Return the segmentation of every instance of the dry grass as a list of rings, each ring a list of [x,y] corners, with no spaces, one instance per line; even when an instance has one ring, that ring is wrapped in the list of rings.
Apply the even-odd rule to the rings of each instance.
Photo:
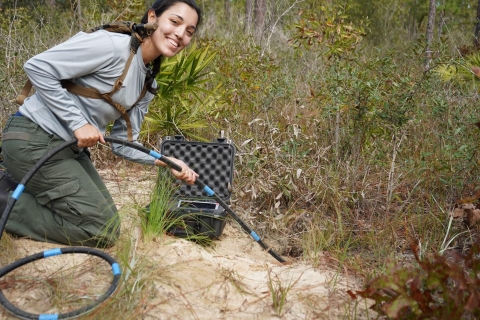
[[[222,129],[237,148],[232,203],[236,213],[278,252],[293,259],[304,260],[315,268],[325,265],[333,266],[340,274],[353,274],[365,281],[387,271],[386,260],[392,260],[408,264],[411,259],[409,244],[413,239],[421,242],[424,255],[440,251],[447,232],[451,235],[461,234],[449,244],[457,250],[466,251],[478,236],[477,225],[464,226],[462,218],[455,219],[449,228],[449,214],[456,206],[456,200],[474,194],[479,185],[477,141],[479,131],[472,125],[477,119],[478,91],[476,82],[459,85],[445,84],[423,70],[421,60],[402,45],[404,51],[387,56],[383,50],[367,47],[353,59],[326,60],[317,50],[296,52],[286,44],[290,35],[286,29],[273,33],[268,48],[258,48],[256,40],[243,36],[238,25],[215,28],[220,21],[207,19],[210,46],[224,59],[217,59],[212,69],[226,86],[217,109],[204,114],[211,127],[196,132],[210,141]],[[193,320],[203,315],[183,297],[189,291],[161,283],[153,285],[148,279],[158,277],[157,269],[168,273],[168,267],[135,252],[142,239],[140,235],[121,239],[117,254],[124,266],[137,265],[116,298],[97,310],[103,315],[116,308],[126,316],[155,315],[151,300],[167,306],[169,295],[184,306]],[[69,25],[63,20],[53,21],[54,17],[38,11],[52,22],[40,29],[35,23],[2,25],[1,33],[0,83],[1,123],[17,108],[9,100],[15,96],[25,79],[21,66],[28,57],[71,35],[78,27],[75,22]],[[133,212],[148,203],[150,171],[122,162],[109,154],[108,147],[101,146],[92,149],[94,163],[99,169],[114,168],[107,173],[109,186],[123,193],[118,204]],[[214,283],[239,292],[253,292],[235,270],[226,268],[221,281]],[[8,236],[3,236],[0,255],[1,262],[19,258]],[[137,216],[128,214],[124,220],[131,232],[139,222]],[[448,49],[438,47],[438,63],[450,59]],[[131,184],[131,172],[140,175],[141,189]],[[357,306],[347,303],[343,312],[353,316]],[[155,148],[157,137],[146,136],[145,144]],[[169,288],[164,299],[157,296],[162,285]],[[316,300],[305,293],[304,302],[315,306]],[[235,305],[236,311],[249,309]]]

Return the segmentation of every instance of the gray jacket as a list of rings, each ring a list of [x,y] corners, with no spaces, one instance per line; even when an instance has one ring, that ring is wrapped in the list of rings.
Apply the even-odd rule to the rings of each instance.
[[[101,30],[91,33],[80,32],[68,40],[50,49],[31,58],[25,63],[24,68],[36,91],[31,97],[27,98],[19,110],[23,115],[37,124],[49,133],[54,134],[67,141],[74,138],[73,132],[77,129],[88,123],[98,128],[101,132],[105,133],[106,127],[113,122],[110,136],[127,140],[127,130],[125,122],[118,111],[112,106],[102,99],[92,99],[79,96],[70,93],[61,87],[60,80],[67,79],[85,87],[98,89],[101,93],[110,92],[115,82],[122,74],[130,53],[130,36]],[[138,143],[138,135],[149,105],[154,96],[149,92],[134,106],[143,88],[147,69],[143,63],[141,47],[140,46],[129,69],[121,89],[112,96],[113,100],[126,108],[131,121],[134,141]],[[131,161],[154,165],[154,158],[134,149],[113,144],[113,152],[118,155]]]

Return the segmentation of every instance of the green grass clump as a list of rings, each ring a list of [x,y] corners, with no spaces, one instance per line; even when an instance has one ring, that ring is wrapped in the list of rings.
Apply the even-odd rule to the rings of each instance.
[[[178,188],[171,176],[169,170],[159,170],[154,189],[152,193],[151,201],[148,207],[140,209],[140,223],[143,235],[147,242],[168,233],[173,233],[176,228],[182,230],[182,237],[186,239],[197,243],[206,246],[213,244],[213,241],[208,234],[201,233],[189,224],[189,221],[193,221],[209,232],[213,228],[199,218],[196,213],[186,213],[176,214],[175,210],[179,199],[175,196],[175,192]]]
[[[180,222],[171,217],[169,214],[175,202],[174,193],[176,189],[168,171],[159,169],[154,189],[152,193],[151,201],[147,208],[142,208],[140,211],[140,223],[143,235],[147,241],[162,234]]]

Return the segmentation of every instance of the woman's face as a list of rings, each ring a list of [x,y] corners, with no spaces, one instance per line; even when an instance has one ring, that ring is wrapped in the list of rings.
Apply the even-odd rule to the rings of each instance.
[[[155,13],[152,9],[148,14],[148,22],[156,22],[158,26],[157,30],[154,31],[151,36],[153,54],[159,56],[172,57],[178,53],[189,44],[196,30],[198,20],[198,16],[195,10],[188,5],[182,2],[177,2],[158,17],[155,16]]]

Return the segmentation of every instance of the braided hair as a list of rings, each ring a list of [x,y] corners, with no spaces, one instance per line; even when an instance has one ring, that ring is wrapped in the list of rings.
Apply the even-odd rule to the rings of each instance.
[[[188,5],[195,10],[198,16],[198,20],[197,25],[199,25],[201,21],[201,11],[200,9],[194,0],[157,0],[151,7],[144,15],[141,21],[142,25],[148,23],[148,13],[150,10],[154,10],[157,17],[161,16],[165,11],[177,3],[181,2]],[[149,66],[150,70],[147,74],[146,81],[147,90],[152,94],[156,94],[158,90],[152,87],[154,79],[160,70],[161,63],[163,57],[159,55],[155,60],[151,62]]]

